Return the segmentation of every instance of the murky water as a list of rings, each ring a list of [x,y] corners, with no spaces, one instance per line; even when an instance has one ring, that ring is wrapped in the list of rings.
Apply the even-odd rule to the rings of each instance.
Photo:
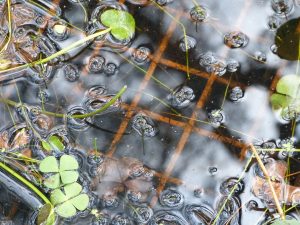
[[[280,78],[290,75],[298,75],[299,49],[294,48],[298,45],[300,2],[290,0],[237,0],[207,1],[169,0],[87,1],[83,0],[39,1],[1,1],[0,58],[1,130],[0,134],[1,162],[23,177],[49,198],[54,191],[43,182],[56,172],[44,173],[39,170],[40,161],[52,155],[59,161],[63,155],[70,155],[76,159],[79,173],[77,181],[82,187],[81,192],[88,195],[88,206],[83,209],[75,206],[75,214],[69,217],[57,216],[56,224],[111,224],[115,225],[128,224],[174,225],[197,224],[231,225],[270,224],[280,216],[265,175],[252,156],[249,144],[253,144],[271,177],[278,198],[288,219],[298,218],[299,191],[299,98],[298,87],[294,96],[281,92],[276,87]],[[28,185],[2,167],[0,171],[1,203],[0,224],[36,224],[39,212],[45,203]],[[75,42],[106,28],[100,19],[102,13],[109,9],[127,11],[133,15],[136,23],[135,35],[120,42],[111,32],[100,36],[44,63],[32,63],[51,56]],[[291,99],[292,103],[281,111],[275,110],[271,97],[275,92]],[[113,99],[126,84],[126,92],[104,111],[94,114]],[[47,150],[47,143],[56,140],[56,145]],[[278,28],[282,31],[279,42],[275,37]],[[58,186],[64,195],[68,193],[63,186]],[[54,212],[59,212],[60,201]]]

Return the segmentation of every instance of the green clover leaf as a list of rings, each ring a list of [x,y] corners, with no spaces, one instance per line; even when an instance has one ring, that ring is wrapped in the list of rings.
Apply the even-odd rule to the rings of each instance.
[[[51,203],[55,206],[55,209],[58,215],[65,218],[71,217],[75,215],[77,210],[81,211],[85,210],[88,206],[89,202],[89,198],[87,194],[83,193],[81,193],[82,189],[81,185],[77,183],[74,183],[67,185],[63,188],[64,192],[63,191],[59,189],[55,189],[51,194],[50,199]]]
[[[47,187],[51,189],[55,189],[59,187],[60,187],[61,183],[64,184],[69,184],[77,181],[79,174],[77,170],[79,167],[77,160],[72,156],[68,155],[64,155],[60,158],[59,165],[57,159],[53,156],[49,156],[42,160],[39,166],[39,170],[44,173],[55,173],[44,180],[44,185]]]
[[[132,15],[128,12],[114,9],[109,9],[102,13],[100,17],[101,23],[106,26],[110,28],[111,28],[111,34],[117,39],[121,41],[132,38],[134,36],[135,30],[135,21]]]
[[[48,138],[48,141],[43,141],[42,139],[42,146],[45,150],[50,151],[52,150],[63,151],[65,147],[63,143],[61,142],[60,138],[54,135],[53,135]]]
[[[300,113],[300,77],[296,75],[289,75],[282,77],[278,82],[276,88],[276,93],[272,94],[271,99],[271,103],[274,110],[278,110],[282,113],[286,110],[290,110],[288,109],[294,110],[295,113]]]

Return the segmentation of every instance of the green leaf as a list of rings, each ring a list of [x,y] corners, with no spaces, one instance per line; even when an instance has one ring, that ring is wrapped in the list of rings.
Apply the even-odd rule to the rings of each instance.
[[[51,193],[50,198],[51,203],[55,206],[64,202],[68,200],[68,199],[64,193],[59,189],[56,189]]]
[[[87,194],[81,194],[77,196],[71,199],[70,198],[71,203],[75,206],[75,208],[81,211],[85,210],[88,206],[89,202],[89,198]]]
[[[71,183],[73,184],[66,185],[64,188],[65,194],[68,199],[72,198],[78,195],[82,190],[82,186],[80,184],[76,183]]]
[[[60,166],[59,170],[61,171],[72,170],[77,170],[79,167],[78,163],[75,157],[73,156],[67,155],[63,155],[60,159]]]
[[[123,40],[129,39],[133,37],[135,32],[135,21],[132,15],[128,12],[114,9],[109,9],[102,13],[100,19],[102,24],[110,28],[111,28],[111,32],[113,36],[117,39],[122,41]]]
[[[60,174],[61,180],[63,184],[70,184],[76,182],[79,176],[79,173],[76,171],[64,171],[60,172]]]
[[[57,172],[57,174],[53,175],[46,179],[45,178],[44,185],[47,187],[51,189],[55,189],[59,187],[60,185],[60,176]]]
[[[37,219],[37,224],[40,225],[53,225],[55,222],[56,217],[54,213],[52,205],[50,203],[46,203],[39,211],[39,213]]]
[[[61,216],[62,217],[66,218],[74,216],[76,213],[76,209],[72,204],[72,203],[68,201],[66,202],[65,202],[57,207],[56,210],[57,214]]]
[[[52,149],[50,144],[47,142],[43,140],[42,140],[41,144],[42,142],[42,146],[45,150],[50,151],[52,150],[50,149]]]
[[[273,107],[275,110],[278,109],[288,107],[292,100],[292,98],[291,97],[280,94],[274,93],[273,95],[272,93],[271,99],[271,103]]]
[[[51,145],[52,149],[60,151],[63,151],[65,147],[61,141],[60,138],[54,135],[53,135],[49,137],[48,140],[49,144]]]
[[[292,19],[283,24],[282,26],[278,28],[275,37],[275,43],[278,48],[277,52],[278,56],[284,59],[291,60],[298,60],[299,58],[300,51],[299,46],[300,32],[299,30],[300,18],[295,18],[297,19]]]
[[[290,220],[284,220],[278,219],[271,224],[272,225],[300,225],[300,222],[294,219]]]
[[[276,91],[281,94],[287,95],[293,98],[297,98],[300,97],[300,89],[299,91],[300,85],[300,76],[294,75],[286,75],[288,76],[283,76],[278,82],[276,87]]]
[[[58,172],[59,171],[58,164],[58,163],[55,157],[53,156],[49,156],[45,158],[41,161],[41,162],[39,166],[39,170],[44,173],[54,172]]]

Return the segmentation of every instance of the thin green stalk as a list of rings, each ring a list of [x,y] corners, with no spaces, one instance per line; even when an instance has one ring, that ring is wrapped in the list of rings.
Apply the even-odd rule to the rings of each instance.
[[[37,188],[35,186],[20,175],[9,167],[4,164],[1,161],[0,163],[0,167],[13,176],[28,187],[35,193],[46,203],[52,205],[49,199]]]
[[[227,198],[220,209],[215,218],[212,224],[213,225],[215,225],[217,222],[220,216],[228,201],[232,196],[237,188],[238,188],[239,184],[240,180],[241,181],[245,174],[252,160],[252,158],[254,154],[252,154],[252,155],[249,159],[245,167],[245,168],[239,178],[237,182],[232,189],[229,194]]]
[[[99,109],[92,112],[80,115],[72,115],[68,116],[69,118],[82,119],[96,115],[104,111],[110,107],[113,104],[123,95],[127,88],[126,84],[112,99]],[[46,111],[42,110],[41,113],[46,115],[63,118],[67,115],[65,114],[63,114]],[[2,98],[0,98],[0,102],[2,102],[10,105],[15,107],[16,106],[20,103],[18,103],[8,99]]]

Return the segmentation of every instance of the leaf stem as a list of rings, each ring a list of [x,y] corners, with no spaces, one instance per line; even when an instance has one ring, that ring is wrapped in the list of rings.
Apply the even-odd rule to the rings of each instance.
[[[264,174],[269,185],[271,190],[272,195],[274,199],[275,204],[278,211],[282,220],[285,220],[285,215],[282,208],[281,208],[279,200],[277,196],[274,188],[270,177],[267,170],[264,165],[260,157],[259,156],[257,151],[255,147],[251,144],[250,143],[250,147],[257,161],[259,166]]]

